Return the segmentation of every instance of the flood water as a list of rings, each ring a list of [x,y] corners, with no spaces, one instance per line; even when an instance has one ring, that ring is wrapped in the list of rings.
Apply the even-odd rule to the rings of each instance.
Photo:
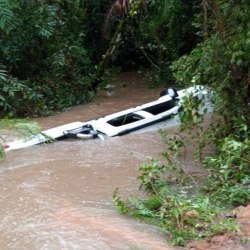
[[[147,249],[154,250],[173,249],[167,245],[165,236],[154,227],[119,214],[112,201],[112,192],[118,186],[123,197],[140,195],[138,189],[139,183],[136,178],[138,174],[138,169],[141,164],[151,157],[157,157],[164,150],[164,146],[157,131],[145,131],[120,137],[109,138],[105,141],[97,140],[84,141],[80,140],[63,140],[51,144],[35,146],[25,149],[8,152],[6,160],[1,162],[0,175],[1,188],[0,193],[0,249],[28,250],[45,249],[52,250],[57,249],[92,250]],[[159,90],[149,90],[143,81],[133,73],[122,74],[117,80],[116,87],[112,93],[103,91],[94,102],[76,107],[69,111],[50,117],[37,119],[43,129],[49,128],[75,121],[84,121],[128,108],[156,99],[159,95]]]

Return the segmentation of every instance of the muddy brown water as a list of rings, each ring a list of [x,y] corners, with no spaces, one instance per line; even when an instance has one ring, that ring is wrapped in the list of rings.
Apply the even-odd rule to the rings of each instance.
[[[136,178],[139,166],[150,157],[157,157],[164,150],[164,146],[157,131],[146,131],[140,133],[132,134],[121,137],[110,138],[104,141],[96,140],[83,141],[79,140],[68,140],[60,141],[47,145],[41,145],[9,152],[5,161],[1,162],[0,175],[1,188],[0,193],[0,249],[28,250],[43,249],[95,250],[144,249],[156,250],[173,249],[167,245],[165,236],[154,227],[119,214],[112,201],[112,192],[117,186],[124,197],[140,195],[138,189],[139,183]],[[159,96],[159,90],[149,90],[137,75],[130,73],[125,73],[116,80],[116,88],[111,92],[102,92],[94,103],[78,106],[69,111],[50,117],[37,119],[43,129],[49,128],[75,121],[84,121],[128,108],[153,100]],[[122,87],[125,80],[127,87]]]

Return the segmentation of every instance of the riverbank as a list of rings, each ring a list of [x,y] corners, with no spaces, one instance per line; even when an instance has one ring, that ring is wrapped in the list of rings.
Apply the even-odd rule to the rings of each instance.
[[[236,216],[235,220],[238,224],[240,229],[240,232],[236,234],[231,234],[217,235],[213,237],[207,242],[193,242],[189,243],[185,249],[202,250],[249,250],[250,248],[250,205],[245,205],[247,206],[242,206],[238,207],[231,211],[231,214]]]

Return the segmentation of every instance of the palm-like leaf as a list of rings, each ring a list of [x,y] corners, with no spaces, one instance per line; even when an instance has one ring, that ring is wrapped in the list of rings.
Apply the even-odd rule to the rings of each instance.
[[[15,16],[12,10],[12,6],[10,5],[9,0],[0,0],[0,29],[1,29],[7,33],[9,33],[15,26]]]

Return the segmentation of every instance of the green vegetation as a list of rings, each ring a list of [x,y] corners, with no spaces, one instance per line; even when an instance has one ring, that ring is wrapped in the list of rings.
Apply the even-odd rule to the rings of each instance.
[[[105,81],[112,73],[112,67],[143,69],[151,78],[151,86],[162,84],[185,86],[196,85],[205,85],[211,90],[214,107],[214,114],[211,125],[206,130],[201,126],[206,110],[202,109],[203,101],[190,96],[185,99],[185,107],[181,116],[181,131],[187,131],[191,138],[199,139],[196,155],[208,172],[208,176],[201,181],[186,171],[185,163],[178,160],[179,152],[187,147],[180,132],[172,136],[162,134],[168,148],[163,154],[167,163],[161,165],[155,160],[142,166],[140,175],[141,187],[148,192],[148,200],[134,199],[129,203],[123,201],[116,189],[113,197],[122,213],[129,213],[135,216],[152,220],[168,232],[175,244],[182,245],[189,239],[210,237],[215,234],[236,229],[231,220],[225,218],[222,211],[233,206],[249,202],[250,168],[250,131],[250,4],[248,0],[131,0],[64,0],[46,1],[0,0],[0,117],[48,115],[55,111],[66,109],[74,105],[90,100],[101,82]],[[216,146],[214,156],[204,156],[203,148],[209,144]]]
[[[95,81],[96,68],[103,52],[98,49],[104,47],[100,45],[100,23],[103,18],[97,18],[102,7],[100,1],[84,1],[80,0],[76,1],[61,0],[55,1],[28,1],[16,0],[12,1],[4,0],[0,0],[0,41],[1,45],[0,50],[0,106],[2,110],[2,116],[11,113],[21,116],[31,116],[49,114],[53,111],[57,110],[61,110],[88,100],[93,96],[93,81]],[[106,1],[102,1],[104,5]]]
[[[197,42],[197,37],[192,26],[196,11],[196,1],[169,1],[127,0],[107,1],[95,0],[91,1],[85,0],[28,1],[16,0],[12,1],[0,0],[0,41],[1,45],[0,52],[0,105],[2,117],[9,113],[19,116],[27,116],[48,115],[54,111],[66,109],[74,105],[90,100],[99,84],[108,77],[112,66],[137,68],[141,66],[148,67],[147,71],[152,72],[151,76],[154,84],[159,84],[163,80],[174,81],[169,67],[172,61],[191,50]]]
[[[185,99],[184,109],[180,116],[182,123],[179,132],[173,135],[162,134],[167,147],[163,155],[166,163],[162,165],[155,160],[141,166],[139,178],[142,187],[147,193],[149,198],[143,199],[131,199],[124,201],[119,195],[118,189],[114,193],[114,200],[121,212],[145,219],[160,226],[167,233],[174,244],[183,246],[188,239],[206,239],[216,234],[238,230],[232,219],[226,216],[227,210],[234,206],[247,204],[250,199],[250,164],[249,135],[250,119],[249,113],[250,101],[250,31],[250,3],[246,1],[229,1],[205,0],[197,2],[193,1],[193,8],[189,8],[190,13],[185,12],[185,5],[190,1],[175,1],[163,1],[157,5],[153,5],[158,1],[150,1],[155,8],[159,6],[157,18],[150,10],[151,19],[148,24],[154,24],[154,34],[153,39],[148,39],[146,44],[155,44],[155,50],[147,50],[151,55],[146,58],[156,58],[157,64],[152,62],[155,79],[164,79],[170,82],[174,79],[175,83],[184,86],[200,84],[206,86],[211,90],[214,107],[214,113],[211,125],[206,130],[201,126],[206,110],[202,107],[203,101],[190,96]],[[192,175],[186,170],[185,161],[179,161],[180,153],[186,150],[189,144],[185,141],[182,135],[184,131],[197,143],[196,159],[200,161],[206,169],[208,174],[203,178],[198,178]],[[191,29],[194,38],[193,42],[183,50],[178,51],[170,42],[185,41],[182,36],[190,38]],[[179,32],[177,23],[171,23],[176,12],[188,17],[184,25],[185,29]],[[210,144],[215,146],[214,155],[209,157],[204,154],[203,149]],[[164,10],[170,10],[174,6],[174,11],[168,12],[172,19],[164,12],[165,25],[158,20]],[[141,30],[144,36],[151,37],[147,34],[151,26],[144,23],[139,25],[148,29]],[[176,32],[175,37],[171,32],[171,26]],[[173,52],[172,57],[167,51]],[[168,8],[163,8],[164,3]],[[157,57],[157,52],[162,55]],[[183,18],[177,18],[179,22]],[[159,25],[159,29],[155,28]]]
[[[28,139],[33,135],[34,135],[40,132],[40,129],[37,123],[28,120],[20,119],[12,119],[6,118],[0,120],[0,160],[4,159],[5,157],[4,149],[4,145],[6,141],[8,138],[7,134],[11,132],[16,136]]]
[[[166,234],[169,240],[174,245],[179,245],[183,246],[189,240],[205,240],[217,234],[228,233],[237,233],[239,229],[233,218],[234,215],[227,217],[228,211],[234,204],[245,204],[249,199],[249,183],[246,178],[249,178],[249,168],[242,168],[239,172],[234,172],[232,167],[224,165],[228,162],[228,158],[221,160],[222,154],[213,158],[205,157],[204,163],[214,163],[213,167],[207,165],[208,171],[208,176],[198,177],[186,170],[185,161],[180,155],[181,151],[185,152],[191,141],[186,141],[177,133],[171,136],[162,131],[163,140],[166,142],[167,149],[163,154],[165,161],[164,166],[155,159],[143,164],[140,168],[140,174],[138,177],[141,183],[140,188],[146,192],[147,198],[138,198],[132,197],[125,201],[119,194],[118,188],[113,192],[113,200],[120,212],[159,226]],[[242,155],[235,152],[231,154],[237,159]],[[241,164],[245,164],[246,159],[242,159]]]

